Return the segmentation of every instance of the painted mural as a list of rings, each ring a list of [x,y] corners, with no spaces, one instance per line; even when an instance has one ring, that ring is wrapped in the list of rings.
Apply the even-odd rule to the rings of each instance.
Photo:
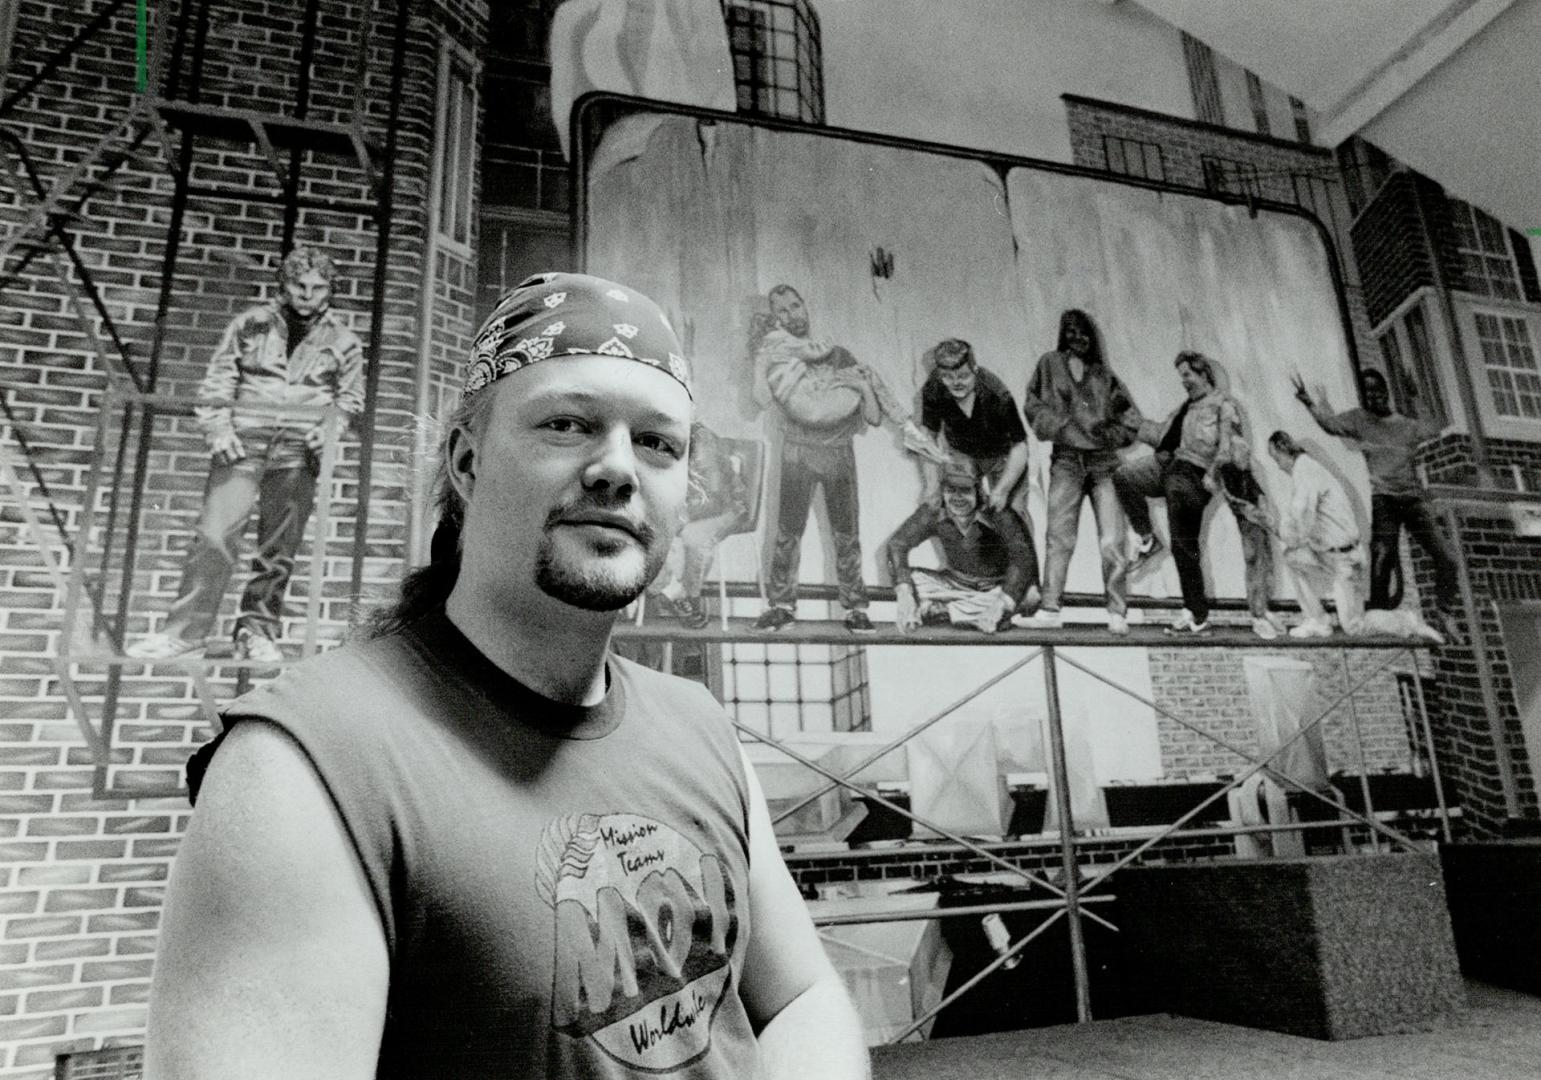
[[[758,629],[775,634],[799,619],[798,590],[811,582],[835,587],[830,614],[858,633],[873,622],[902,628],[945,622],[986,633],[1012,625],[1056,625],[1063,593],[1103,595],[1110,628],[1131,597],[1179,597],[1184,582],[1171,552],[1143,560],[1125,508],[1137,500],[1148,510],[1148,532],[1172,546],[1168,499],[1144,497],[1137,476],[1182,414],[1192,353],[1235,402],[1234,438],[1254,485],[1277,505],[1289,486],[1263,445],[1274,428],[1290,430],[1346,488],[1362,523],[1369,516],[1365,464],[1355,450],[1321,434],[1294,398],[1294,375],[1346,402],[1357,396],[1327,253],[1309,221],[1059,172],[997,167],[969,158],[724,121],[653,115],[624,118],[601,138],[587,166],[586,268],[629,282],[657,299],[676,321],[695,366],[699,419],[718,439],[761,447],[753,512],[756,543],[723,545],[712,574],[761,586]],[[1162,776],[1154,712],[1067,667],[1060,683],[1072,771],[1087,787],[1074,795],[1078,822],[1106,823],[1095,784]],[[868,649],[874,731],[901,731],[1005,666],[1000,652],[926,645]],[[1201,494],[1196,561],[1209,598],[1290,597],[1283,575],[1254,557],[1236,501]],[[1032,667],[1013,674],[959,712],[995,725],[1003,773],[1042,771],[1043,675]],[[1141,648],[1068,651],[1149,698],[1151,669]],[[896,603],[868,604],[874,586],[898,585]],[[684,596],[687,621],[708,616]]]
[[[643,117],[618,123],[594,156],[588,178],[587,267],[637,284],[676,315],[696,366],[701,419],[720,436],[764,441],[769,469],[756,572],[747,545],[722,554],[730,579],[767,582],[771,604],[797,581],[836,584],[847,608],[859,608],[865,585],[892,583],[888,541],[940,485],[945,459],[966,459],[982,482],[984,501],[1016,509],[1045,580],[1055,572],[1047,547],[1054,418],[1026,423],[1026,463],[1011,462],[1009,435],[961,428],[962,414],[927,405],[944,379],[949,342],[968,346],[982,404],[1002,397],[1031,410],[1030,385],[1047,355],[1062,351],[1065,313],[1082,311],[1105,366],[1139,417],[1158,423],[1179,408],[1185,393],[1173,361],[1185,350],[1203,354],[1239,406],[1251,469],[1265,493],[1288,490],[1263,443],[1277,427],[1291,432],[1344,484],[1362,521],[1368,518],[1367,475],[1355,449],[1322,435],[1293,397],[1295,375],[1349,403],[1358,397],[1327,256],[1309,221],[1089,178],[1018,167],[1003,174],[985,163],[926,152],[684,117]],[[1214,499],[1203,518],[1202,561],[1211,597],[1244,598],[1248,587],[1236,516]],[[1096,522],[1099,506],[1115,511],[1093,492],[1075,508],[1077,530],[1063,584],[1069,592],[1103,593],[1105,571]],[[1172,559],[1163,559],[1125,587],[1131,595],[1178,596],[1181,583]],[[1150,454],[1135,424],[1105,433],[1111,468]],[[1167,508],[1160,499],[1151,502],[1156,535],[1168,536]],[[631,123],[650,131],[640,151]],[[1282,581],[1269,580],[1269,592],[1287,597]]]

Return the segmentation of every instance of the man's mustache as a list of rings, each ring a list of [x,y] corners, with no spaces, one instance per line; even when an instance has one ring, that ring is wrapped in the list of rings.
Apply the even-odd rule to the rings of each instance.
[[[558,504],[550,510],[546,516],[544,527],[547,531],[563,523],[581,521],[587,517],[597,515],[611,520],[615,524],[630,531],[644,547],[652,547],[657,537],[656,530],[645,521],[625,513],[622,508],[626,499],[614,499],[591,495]]]

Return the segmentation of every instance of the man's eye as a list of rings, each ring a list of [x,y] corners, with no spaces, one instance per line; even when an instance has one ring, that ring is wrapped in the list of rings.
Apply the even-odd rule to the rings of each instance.
[[[646,449],[662,453],[674,458],[681,457],[681,452],[679,446],[668,438],[654,434],[645,434],[637,436],[636,443]]]
[[[572,433],[581,433],[587,431],[587,425],[582,421],[573,417],[555,417],[545,421],[541,426],[548,430],[563,434]]]

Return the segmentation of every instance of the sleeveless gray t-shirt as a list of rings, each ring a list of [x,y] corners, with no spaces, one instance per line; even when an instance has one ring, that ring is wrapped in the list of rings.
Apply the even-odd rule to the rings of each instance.
[[[384,1078],[750,1078],[759,1074],[757,1045],[738,992],[749,932],[747,787],[735,736],[720,707],[703,687],[612,657],[606,698],[596,707],[564,706],[539,696],[490,663],[440,611],[398,634],[332,652],[292,669],[226,708],[227,722],[261,718],[285,730],[307,754],[341,817],[378,907],[391,958],[388,1010],[377,1076]]]

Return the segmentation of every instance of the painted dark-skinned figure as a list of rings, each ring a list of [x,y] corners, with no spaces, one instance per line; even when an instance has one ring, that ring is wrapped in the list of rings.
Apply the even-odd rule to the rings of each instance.
[[[154,661],[199,651],[213,629],[249,517],[256,507],[258,526],[252,575],[243,593],[234,633],[236,657],[270,663],[283,659],[278,643],[284,597],[314,501],[320,453],[328,436],[324,421],[288,419],[279,412],[251,412],[212,403],[195,411],[212,456],[204,503],[193,542],[186,554],[178,593],[162,629],[130,645],[128,655]],[[335,406],[339,419],[335,438],[362,411],[364,396],[362,344],[331,305],[336,269],[324,252],[301,245],[285,256],[280,266],[278,299],[243,311],[227,325],[198,390],[198,400],[284,406]]]
[[[947,455],[968,463],[978,478],[985,501],[981,508],[996,512],[1009,510],[1020,517],[1027,540],[1022,571],[1028,584],[1017,600],[1022,609],[1030,611],[1039,603],[1039,565],[1027,500],[1028,441],[1015,397],[996,374],[978,365],[972,345],[961,339],[948,337],[927,351],[924,358],[929,373],[921,392],[921,424]]]
[[[1128,390],[1107,363],[1094,322],[1084,311],[1069,308],[1061,316],[1056,349],[1041,357],[1027,387],[1023,408],[1030,428],[1040,440],[1052,443],[1041,607],[1033,617],[1014,616],[1016,624],[1049,629],[1062,625],[1061,604],[1078,533],[1082,502],[1090,497],[1097,529],[1106,599],[1108,631],[1120,635],[1127,634],[1127,556],[1125,552],[1125,521],[1112,477],[1121,463],[1119,451],[1132,441],[1126,426],[1138,417]]]
[[[903,633],[924,624],[945,623],[968,625],[990,634],[1009,624],[1011,614],[1020,606],[1031,582],[1027,571],[1031,541],[1020,518],[1010,509],[992,507],[973,465],[965,460],[943,467],[937,499],[926,499],[887,542],[885,552],[898,603],[896,626]],[[942,566],[938,569],[910,566],[909,557],[912,550],[934,539],[942,551]]]
[[[1399,546],[1404,528],[1434,564],[1434,588],[1439,630],[1450,640],[1459,640],[1458,614],[1461,608],[1457,562],[1451,543],[1437,521],[1415,467],[1417,448],[1440,434],[1440,424],[1401,415],[1392,410],[1388,383],[1380,371],[1368,370],[1359,378],[1363,407],[1335,413],[1322,386],[1313,395],[1297,376],[1296,395],[1323,431],[1355,443],[1365,457],[1371,484],[1370,580],[1367,609],[1388,610],[1399,608],[1404,594]]]

